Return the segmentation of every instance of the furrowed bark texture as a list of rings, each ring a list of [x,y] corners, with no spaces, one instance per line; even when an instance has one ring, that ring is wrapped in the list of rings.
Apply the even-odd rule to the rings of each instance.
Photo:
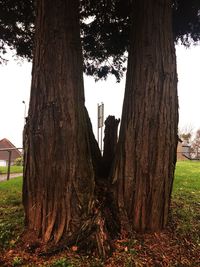
[[[118,126],[120,121],[119,119],[115,119],[115,116],[108,116],[106,120],[105,121],[104,142],[104,146],[102,162],[102,176],[105,176],[103,177],[108,178],[116,151],[117,144],[118,138]]]
[[[171,4],[171,0],[135,0],[133,7],[133,17],[130,46],[127,77],[118,149],[113,171],[112,178],[121,215],[122,227],[126,230],[131,228],[125,227],[126,223],[134,229],[141,231],[162,229],[167,223],[176,157],[178,113],[177,86],[176,61],[172,32]]]
[[[36,39],[32,75],[32,81],[30,105],[28,119],[24,134],[25,158],[25,164],[23,188],[23,202],[25,210],[25,221],[27,229],[36,231],[37,235],[46,242],[50,240],[57,242],[62,238],[72,237],[80,229],[83,222],[90,214],[93,201],[94,185],[94,174],[89,143],[88,120],[84,105],[84,96],[82,70],[82,56],[80,38],[78,11],[78,0],[39,0],[37,4]]]

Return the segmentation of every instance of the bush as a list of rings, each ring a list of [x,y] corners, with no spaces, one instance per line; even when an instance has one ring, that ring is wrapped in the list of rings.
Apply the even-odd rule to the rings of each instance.
[[[14,165],[17,166],[22,166],[23,164],[23,157],[18,157],[20,158],[16,158],[14,162]]]

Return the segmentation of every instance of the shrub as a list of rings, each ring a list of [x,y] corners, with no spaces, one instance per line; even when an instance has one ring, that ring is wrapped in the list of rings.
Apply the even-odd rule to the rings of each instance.
[[[23,164],[23,157],[18,157],[20,158],[16,158],[14,162],[14,165],[17,166],[22,166]]]

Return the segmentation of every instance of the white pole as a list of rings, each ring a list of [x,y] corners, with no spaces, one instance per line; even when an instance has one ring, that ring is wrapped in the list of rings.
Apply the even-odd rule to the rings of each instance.
[[[26,103],[23,99],[22,103],[24,104],[24,126],[26,122]]]

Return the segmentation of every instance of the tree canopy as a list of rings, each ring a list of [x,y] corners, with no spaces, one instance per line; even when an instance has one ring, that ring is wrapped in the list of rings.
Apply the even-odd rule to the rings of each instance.
[[[29,59],[33,58],[32,57],[33,44],[34,28],[34,22],[35,18],[33,0],[28,1],[18,0],[0,0],[0,64],[3,60],[2,54],[5,54],[8,48],[16,50],[16,54],[21,57]]]
[[[93,1],[89,0],[80,0],[80,13],[81,33],[84,62],[84,72],[88,75],[94,76],[95,79],[106,78],[109,73],[116,76],[118,82],[126,69],[125,64],[129,43],[130,19],[130,14],[132,1],[128,0],[126,1],[118,0],[114,1],[108,0]],[[0,0],[0,51],[1,55],[7,51],[7,48],[15,49],[18,56],[26,58],[30,60],[32,56],[34,29],[34,20],[35,16],[34,9],[34,0],[29,0],[25,1],[21,0]],[[174,38],[175,42],[180,40],[182,44],[188,46],[192,43],[197,43],[200,39],[200,4],[199,0],[173,0],[172,6],[173,10],[173,20]],[[1,56],[0,61],[2,62],[4,56]]]

